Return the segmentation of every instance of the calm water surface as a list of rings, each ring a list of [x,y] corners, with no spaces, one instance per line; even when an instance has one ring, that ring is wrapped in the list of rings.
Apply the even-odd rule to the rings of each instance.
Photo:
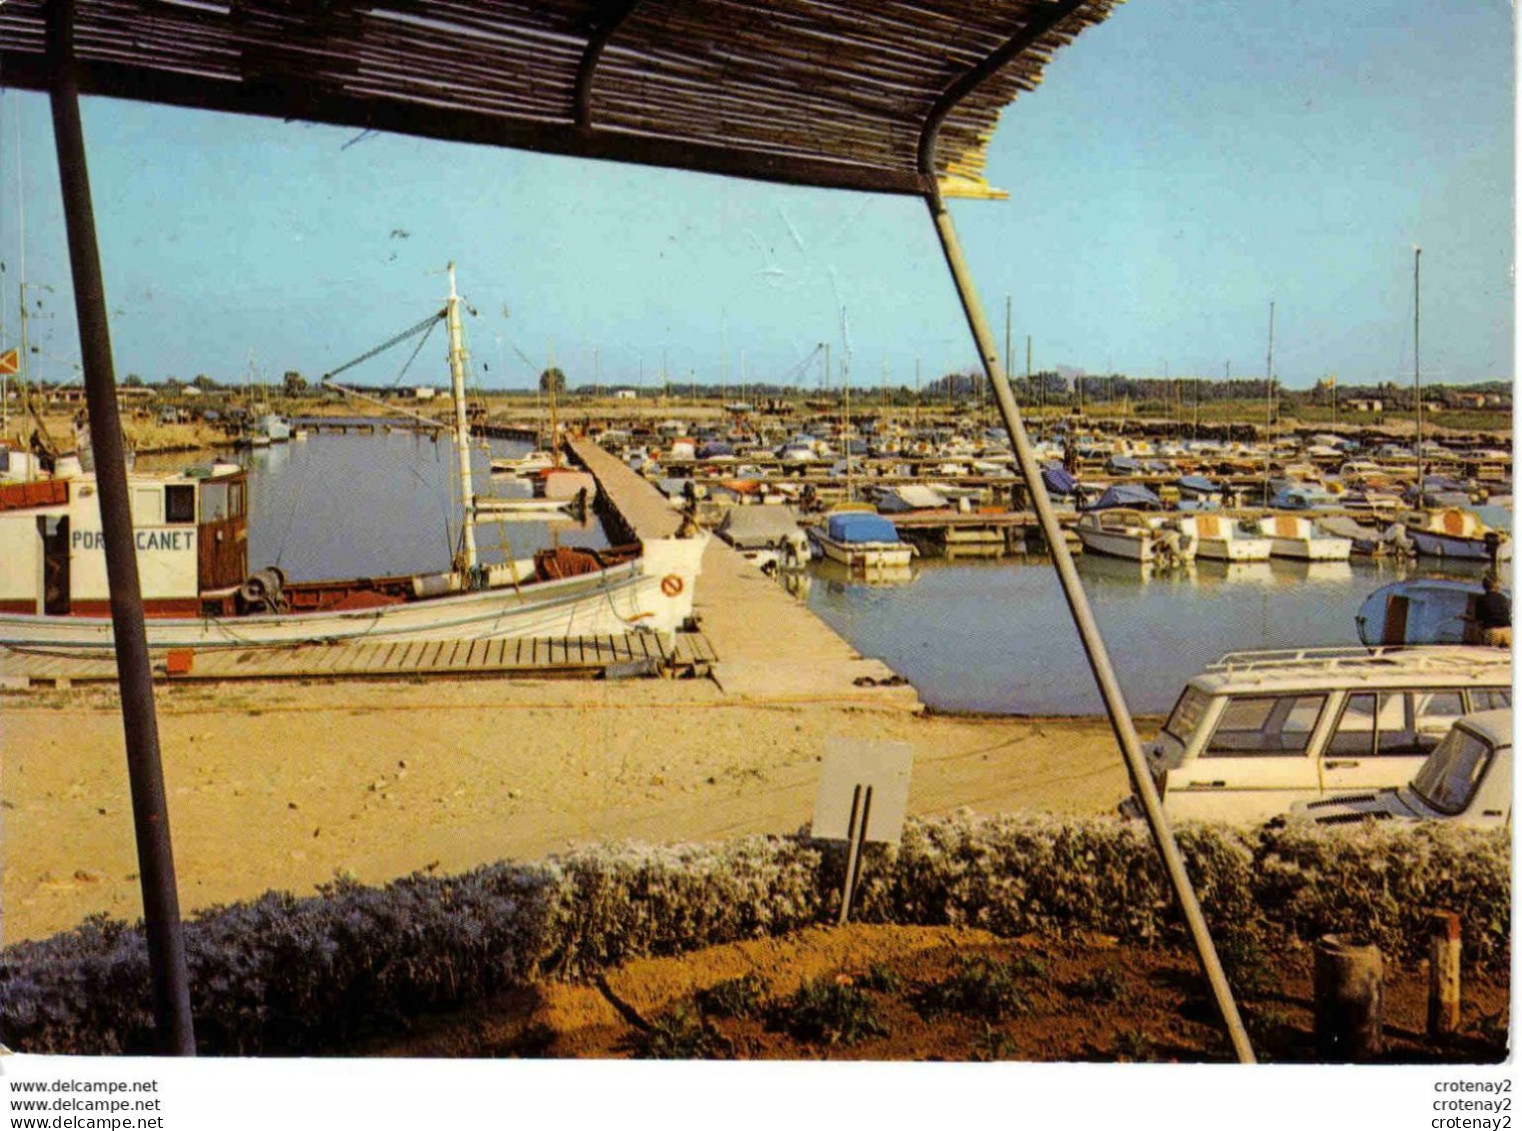
[[[1103,710],[1052,566],[1047,558],[1036,556],[969,563],[920,559],[909,582],[893,585],[855,584],[820,562],[806,578],[801,599],[864,654],[882,659],[912,682],[926,702],[940,709],[1024,713],[1094,714]],[[1136,712],[1159,713],[1169,710],[1186,679],[1227,651],[1358,643],[1354,617],[1363,600],[1381,584],[1418,573],[1418,568],[1368,563],[1197,563],[1185,573],[1151,574],[1135,563],[1080,554],[1078,568],[1129,704]],[[459,528],[451,445],[399,430],[375,435],[322,435],[244,454],[251,483],[250,566],[278,564],[294,579],[426,572],[447,569]],[[608,541],[595,518],[588,523],[484,523],[477,532],[482,559],[496,561],[556,544],[606,547]],[[477,494],[527,494],[527,487],[506,476],[490,477],[485,451],[472,455]],[[493,442],[492,455],[519,455],[528,449],[523,443]],[[1484,567],[1459,565],[1441,573],[1478,579]]]

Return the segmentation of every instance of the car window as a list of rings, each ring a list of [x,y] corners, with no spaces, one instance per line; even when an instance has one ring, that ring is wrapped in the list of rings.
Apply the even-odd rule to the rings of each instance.
[[[1417,732],[1430,734],[1435,733],[1439,738],[1448,732],[1454,722],[1465,713],[1462,692],[1456,689],[1415,692],[1412,700]]]
[[[1297,756],[1305,753],[1326,699],[1324,695],[1290,695],[1286,696],[1239,696],[1229,699],[1202,757],[1268,756]]]
[[[1346,757],[1409,756],[1427,754],[1441,738],[1441,723],[1435,733],[1423,733],[1413,724],[1412,693],[1402,691],[1350,694],[1328,744],[1327,755]]]
[[[1187,746],[1190,739],[1210,700],[1210,695],[1189,686],[1182,694],[1164,727],[1164,731]]]
[[[1434,808],[1450,815],[1460,813],[1467,807],[1490,760],[1493,751],[1488,742],[1462,728],[1455,727],[1422,766],[1412,784],[1413,791]]]
[[[1469,696],[1471,713],[1493,709],[1497,709],[1511,706],[1511,695],[1509,690],[1501,689],[1470,689]]]

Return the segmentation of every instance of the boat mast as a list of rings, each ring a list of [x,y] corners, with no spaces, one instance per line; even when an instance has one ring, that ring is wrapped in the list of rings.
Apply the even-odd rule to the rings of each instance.
[[[1269,506],[1270,469],[1272,449],[1273,425],[1273,368],[1272,364],[1274,329],[1275,302],[1271,301],[1270,306],[1268,349],[1266,368],[1267,395],[1266,418],[1266,435],[1264,461],[1264,505]]]
[[[553,339],[549,339],[546,378],[548,384],[550,425],[550,443],[552,466],[557,470],[560,466],[560,455],[556,388],[557,384],[553,362]]]
[[[1416,406],[1416,450],[1417,496],[1416,504],[1419,508],[1423,505],[1424,491],[1423,456],[1423,410],[1420,388],[1420,363],[1419,358],[1420,336],[1420,264],[1421,248],[1417,245],[1414,249],[1414,286],[1415,290],[1414,321],[1414,387]]]
[[[467,356],[463,343],[463,336],[454,265],[452,261],[447,264],[449,294],[446,306],[446,318],[449,340],[448,360],[455,417],[455,444],[458,463],[462,509],[462,545],[458,568],[469,578],[477,569],[477,551],[475,533],[475,508],[470,459],[469,436],[465,397],[465,360]]]

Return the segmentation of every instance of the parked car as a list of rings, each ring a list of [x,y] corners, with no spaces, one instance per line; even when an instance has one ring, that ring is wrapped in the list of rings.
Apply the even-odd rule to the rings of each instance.
[[[1513,725],[1511,709],[1484,711],[1457,721],[1408,784],[1395,788],[1341,795],[1322,800],[1295,803],[1290,812],[1289,822],[1324,825],[1345,825],[1390,820],[1407,821],[1442,820],[1473,826],[1509,827],[1511,817]]]
[[[1395,787],[1409,782],[1458,717],[1511,705],[1512,668],[1510,651],[1463,646],[1399,648],[1329,648],[1228,654],[1188,682],[1160,734],[1143,748],[1166,812],[1171,818],[1258,822],[1286,812],[1292,804],[1356,790]],[[1121,810],[1135,816],[1140,808],[1132,798]]]

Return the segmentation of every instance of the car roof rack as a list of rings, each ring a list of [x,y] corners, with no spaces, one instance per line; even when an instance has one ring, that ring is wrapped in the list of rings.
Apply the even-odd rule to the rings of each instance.
[[[1229,652],[1205,668],[1205,674],[1236,675],[1261,675],[1363,670],[1370,674],[1378,672],[1452,672],[1457,674],[1481,668],[1511,666],[1511,650],[1481,647],[1449,646],[1422,647],[1394,646],[1369,647],[1351,645],[1292,649]]]

